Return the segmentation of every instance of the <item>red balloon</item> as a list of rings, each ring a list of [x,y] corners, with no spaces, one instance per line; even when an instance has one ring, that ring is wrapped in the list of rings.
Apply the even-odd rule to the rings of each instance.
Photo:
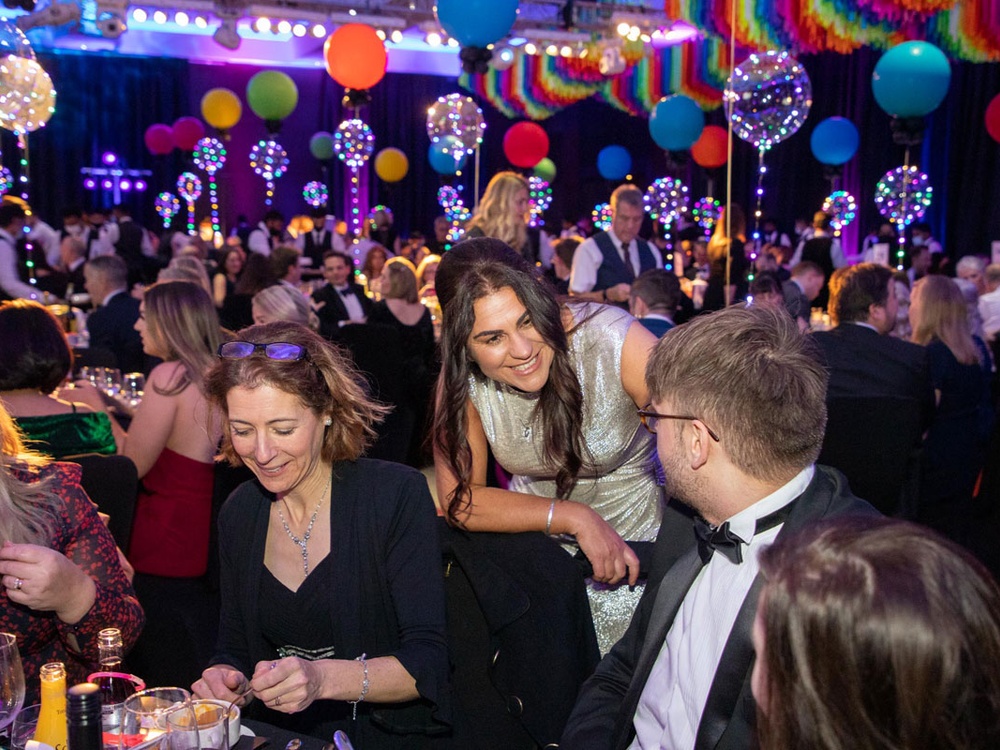
[[[170,153],[175,147],[174,135],[171,127],[164,124],[155,124],[146,129],[144,135],[144,141],[147,148],[151,154],[158,155],[164,155]]]
[[[549,145],[549,139],[543,128],[534,122],[521,122],[510,127],[503,137],[503,149],[508,161],[515,166],[523,168],[532,168],[548,155]]]
[[[185,151],[189,151],[194,150],[197,144],[205,135],[205,128],[200,119],[192,116],[182,117],[175,121],[172,128],[174,141],[179,148]]]
[[[372,27],[364,24],[353,23],[340,26],[324,43],[324,55],[328,74],[338,83],[347,89],[360,90],[368,89],[377,84],[385,75],[387,64],[387,55],[384,44]]]
[[[704,128],[700,137],[691,147],[692,157],[696,163],[705,168],[715,168],[724,165],[728,160],[728,133],[725,128],[714,125],[709,125]]]
[[[997,94],[991,101],[986,110],[985,119],[986,127],[989,134],[994,140],[1000,143],[1000,94]]]

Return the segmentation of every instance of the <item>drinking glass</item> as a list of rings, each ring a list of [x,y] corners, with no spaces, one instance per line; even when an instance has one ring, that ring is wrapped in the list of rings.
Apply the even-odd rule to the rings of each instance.
[[[13,721],[23,704],[25,693],[25,685],[23,669],[15,635],[8,633],[0,633],[0,731],[6,729]]]
[[[124,375],[122,383],[122,395],[127,401],[130,407],[134,408],[139,405],[144,394],[145,380],[143,373],[139,372],[132,372]]]
[[[27,742],[34,737],[37,727],[42,704],[35,704],[23,708],[18,712],[11,727],[11,750],[25,750]]]
[[[121,736],[121,746],[133,748],[159,738],[166,732],[165,714],[169,709],[190,702],[191,698],[190,692],[182,688],[167,687],[147,689],[130,696],[125,701]]]
[[[167,750],[228,750],[228,718],[225,707],[214,701],[196,700],[188,704],[171,708],[165,715],[167,734]]]
[[[104,368],[103,382],[99,386],[107,395],[113,398],[117,396],[122,391],[122,378],[120,370],[116,368]]]

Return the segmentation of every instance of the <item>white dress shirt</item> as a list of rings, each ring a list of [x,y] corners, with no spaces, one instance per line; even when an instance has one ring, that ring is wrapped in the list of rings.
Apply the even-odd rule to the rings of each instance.
[[[979,297],[978,304],[979,313],[983,321],[983,328],[986,335],[992,341],[1000,329],[1000,286],[995,290],[984,294]]]
[[[17,256],[15,246],[15,239],[7,230],[0,229],[0,287],[11,298],[39,299],[43,296],[36,287],[21,281],[17,267]]]
[[[48,265],[52,268],[59,266],[61,261],[60,247],[61,243],[61,237],[59,232],[42,220],[38,219],[28,234],[29,239],[34,243],[38,249],[43,251]]]
[[[271,252],[270,231],[264,222],[260,222],[256,228],[250,232],[247,242],[249,252],[255,252],[265,256],[270,256]]]
[[[354,293],[346,294],[342,294],[350,287],[345,285],[344,287],[333,287],[336,292],[341,295],[341,299],[348,313],[350,321],[361,322],[366,318],[360,302]],[[346,321],[340,321],[341,325]]]
[[[634,719],[636,735],[628,750],[692,750],[703,712],[724,649],[740,609],[759,571],[758,554],[773,542],[780,530],[781,524],[759,534],[754,533],[757,520],[780,509],[803,493],[813,477],[815,469],[811,464],[779,489],[729,519],[730,531],[749,543],[742,545],[743,563],[735,564],[722,554],[715,554],[700,572],[683,600],[642,691]]]
[[[569,286],[570,291],[578,294],[592,291],[597,282],[598,271],[604,261],[604,257],[594,238],[592,237],[583,241],[574,253]],[[627,249],[627,260],[620,241],[611,228],[607,232],[617,250],[621,259],[631,264],[634,275],[638,276],[641,265],[637,240],[633,238]],[[655,268],[663,268],[662,256],[657,248],[651,243],[647,243],[653,255]]]

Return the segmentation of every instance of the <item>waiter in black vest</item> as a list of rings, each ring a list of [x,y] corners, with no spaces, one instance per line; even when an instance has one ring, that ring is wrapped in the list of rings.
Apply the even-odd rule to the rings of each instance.
[[[302,254],[302,258],[309,258],[311,262],[309,267],[318,270],[322,268],[324,254],[331,249],[340,252],[345,252],[344,240],[328,224],[328,218],[332,221],[333,217],[328,217],[325,207],[314,208],[310,215],[313,227],[310,231],[300,233],[296,240],[296,245]]]
[[[151,283],[155,278],[158,268],[152,259],[156,254],[147,232],[132,219],[130,210],[125,204],[118,204],[112,210],[117,223],[108,226],[108,239],[114,247],[115,254],[124,259],[128,269],[128,282],[130,287],[137,283]]]
[[[583,242],[574,254],[569,288],[571,295],[596,302],[609,302],[627,309],[631,286],[635,278],[645,271],[664,267],[659,250],[638,236],[644,216],[643,193],[632,184],[624,184],[615,189],[611,196],[612,224],[609,230],[600,232]]]

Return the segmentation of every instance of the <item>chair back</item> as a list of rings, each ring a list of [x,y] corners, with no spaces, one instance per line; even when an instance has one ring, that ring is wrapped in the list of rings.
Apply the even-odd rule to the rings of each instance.
[[[79,464],[82,468],[81,485],[101,512],[110,515],[108,527],[120,549],[127,550],[129,546],[139,482],[136,466],[129,457],[117,455],[82,454],[67,457],[63,460]]]
[[[920,467],[920,447],[922,436],[920,405],[911,399],[872,397],[868,398],[835,398],[828,400],[828,423],[818,463],[834,467],[844,473],[854,494],[870,503],[886,515],[911,517],[915,511]]]

